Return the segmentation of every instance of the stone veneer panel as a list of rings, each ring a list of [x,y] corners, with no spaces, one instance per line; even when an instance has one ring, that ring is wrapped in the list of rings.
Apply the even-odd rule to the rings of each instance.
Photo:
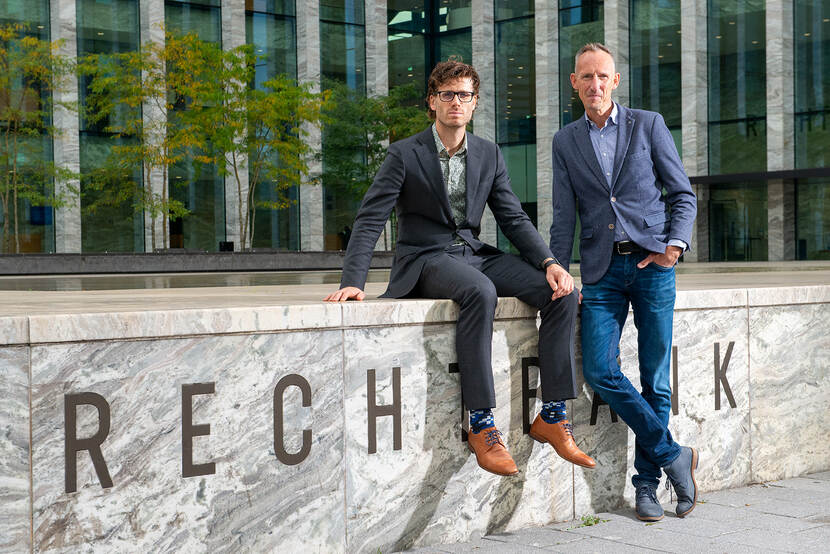
[[[0,551],[17,552],[31,550],[30,490],[29,401],[29,349],[25,347],[0,348],[0,439],[0,524]]]
[[[124,342],[84,343],[32,347],[33,393],[34,549],[74,552],[81,547],[99,550],[184,551],[206,549],[210,551],[301,551],[311,547],[328,552],[344,551],[343,418],[343,400],[341,383],[341,333],[335,331]],[[108,401],[111,413],[111,432],[101,447],[114,487],[103,490],[86,451],[77,453],[77,493],[64,493],[64,394],[88,391],[100,394]],[[303,429],[312,429],[310,455],[298,465],[285,465],[274,456],[274,394],[276,383],[289,374],[300,374],[311,386],[311,408],[303,408],[297,387],[289,387],[283,395],[286,452],[300,452]],[[182,384],[215,382],[215,394],[193,396],[193,425],[210,424],[210,435],[193,438],[193,463],[215,462],[215,474],[182,478]],[[93,436],[99,424],[94,407],[78,407],[78,438]]]
[[[669,428],[678,444],[695,446],[700,454],[698,483],[702,491],[716,490],[744,484],[750,480],[749,403],[749,381],[745,307],[704,311],[692,310],[675,312],[673,346],[677,347],[678,415],[671,414]],[[634,471],[634,436],[621,419],[613,423],[608,406],[599,406],[595,425],[590,425],[593,392],[588,385],[583,385],[581,394],[574,402],[575,436],[580,447],[596,458],[598,465],[593,471],[576,467],[574,482],[575,516],[609,510],[626,505],[633,506],[634,490],[631,481]],[[629,317],[621,338],[620,346],[623,371],[635,387],[640,390],[637,349],[637,331],[633,323],[633,317]],[[715,409],[714,344],[719,344],[721,365],[729,349],[729,343],[733,344],[726,375],[735,404],[733,408],[722,389],[720,395],[720,410]],[[658,493],[665,507],[670,498],[669,492],[661,487]]]
[[[559,54],[558,42],[559,28],[559,16],[557,4],[542,0],[535,0],[534,6],[536,81],[536,147],[537,169],[537,228],[545,241],[549,242],[552,219],[552,139],[560,124],[559,88],[558,84],[559,70],[558,66]]]
[[[437,325],[345,330],[344,349],[346,353],[347,513],[348,551],[393,551],[421,545],[466,541],[471,537],[566,519],[572,515],[571,466],[554,455],[553,450],[523,435],[521,421],[522,357],[535,356],[537,336],[535,321],[497,323],[494,336],[493,359],[497,401],[496,420],[519,467],[520,476],[503,479],[481,470],[459,435],[462,421],[459,375],[449,373],[447,365],[455,361],[453,325]],[[393,404],[393,367],[400,367],[401,429],[401,451],[394,451],[393,418],[387,415],[377,419],[377,453],[368,454],[367,370],[376,369],[377,405]]]
[[[682,119],[682,158],[687,173],[691,176],[708,175],[708,102],[707,31],[707,3],[694,0],[681,0],[681,64],[683,68],[681,75],[681,88],[684,92],[681,99]],[[700,258],[700,262],[709,258]],[[698,237],[699,242],[704,237]]]
[[[752,478],[757,481],[777,480],[827,469],[830,451],[827,435],[830,424],[830,368],[827,361],[830,357],[830,304],[829,303],[750,308],[749,312],[752,419]]]

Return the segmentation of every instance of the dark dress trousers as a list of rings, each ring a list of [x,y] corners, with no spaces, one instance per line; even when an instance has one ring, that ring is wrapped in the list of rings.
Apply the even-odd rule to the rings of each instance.
[[[463,400],[470,410],[496,406],[491,363],[492,332],[497,296],[514,296],[540,310],[539,355],[543,400],[561,400],[576,397],[573,347],[577,306],[576,293],[551,302],[552,291],[540,266],[543,260],[553,256],[521,206],[511,187],[502,155],[496,144],[467,133],[466,184],[466,220],[457,225],[454,221],[431,128],[390,145],[387,156],[365,196],[356,217],[344,262],[341,286],[364,287],[374,247],[392,211],[396,209],[398,228],[396,250],[388,288],[382,297],[399,298],[410,296],[453,299],[460,307],[456,331],[456,348],[461,378]],[[506,254],[478,239],[485,204],[489,205],[500,228],[523,257]],[[467,244],[457,244],[457,237]]]

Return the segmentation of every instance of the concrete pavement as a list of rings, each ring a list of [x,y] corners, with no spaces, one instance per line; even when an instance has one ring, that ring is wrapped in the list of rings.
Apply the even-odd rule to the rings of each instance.
[[[740,553],[787,552],[809,553],[830,552],[830,471],[780,481],[756,484],[744,487],[700,494],[698,504],[690,515],[682,519],[674,516],[674,506],[665,506],[667,516],[659,522],[645,523],[637,520],[631,507],[609,513],[589,514],[575,521],[487,536],[465,543],[422,548],[409,551],[420,554],[447,553],[511,554],[539,552],[587,553],[664,552]]]

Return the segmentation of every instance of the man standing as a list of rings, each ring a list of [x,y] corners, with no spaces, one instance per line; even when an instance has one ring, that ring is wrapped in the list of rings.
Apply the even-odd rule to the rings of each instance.
[[[434,125],[419,134],[390,145],[386,158],[364,198],[357,215],[345,257],[340,289],[324,298],[328,301],[361,300],[373,249],[394,206],[397,210],[398,236],[389,285],[383,297],[400,298],[407,296],[453,299],[460,307],[456,330],[456,348],[461,380],[462,398],[470,413],[468,446],[483,469],[504,476],[519,472],[494,423],[495,394],[491,363],[493,323],[498,295],[515,296],[540,310],[539,355],[543,408],[530,430],[536,440],[551,443],[562,458],[590,468],[595,462],[576,447],[565,411],[565,399],[575,398],[573,343],[577,304],[572,277],[554,258],[513,193],[501,153],[495,144],[465,132],[477,104],[480,78],[471,66],[453,61],[438,63],[429,77],[427,103]],[[506,254],[478,240],[485,203],[489,205],[502,231],[519,250],[524,258]]]
[[[664,515],[655,493],[664,469],[678,496],[676,514],[682,518],[694,508],[698,492],[693,474],[698,462],[697,450],[676,444],[667,428],[671,406],[670,359],[675,288],[675,263],[689,244],[697,203],[669,131],[658,113],[625,108],[612,101],[611,94],[621,81],[610,50],[602,44],[593,43],[583,46],[575,56],[575,72],[569,77],[585,108],[585,116],[558,131],[553,140],[553,219],[550,248],[567,269],[572,250],[577,204],[581,223],[582,328],[583,372],[587,382],[631,428],[636,436],[635,466],[636,510],[640,520],[657,521]],[[631,304],[638,333],[638,354],[642,393],[638,392],[622,373],[618,362],[619,340]]]

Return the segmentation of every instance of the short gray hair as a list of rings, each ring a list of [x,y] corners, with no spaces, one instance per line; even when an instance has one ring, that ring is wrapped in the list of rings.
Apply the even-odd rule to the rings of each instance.
[[[613,54],[609,48],[603,44],[598,42],[592,42],[586,44],[579,49],[576,54],[574,60],[574,72],[575,72],[579,57],[583,54],[590,51],[595,52],[601,51],[607,53],[612,59],[615,65],[615,60]]]

